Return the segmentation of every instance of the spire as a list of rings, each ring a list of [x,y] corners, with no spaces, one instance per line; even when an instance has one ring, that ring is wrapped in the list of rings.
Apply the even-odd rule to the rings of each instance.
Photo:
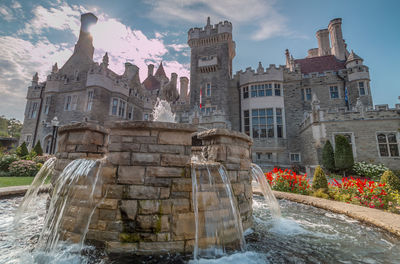
[[[156,72],[154,76],[161,77],[166,77],[166,74],[163,67],[163,62],[161,61],[160,65]]]
[[[56,62],[52,67],[52,73],[57,73],[58,71],[58,66]]]
[[[109,64],[109,59],[107,51],[103,57],[102,61],[102,65],[106,68],[107,68]]]

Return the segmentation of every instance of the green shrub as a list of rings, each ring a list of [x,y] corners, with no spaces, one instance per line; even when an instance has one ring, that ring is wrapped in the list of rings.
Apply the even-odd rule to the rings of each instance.
[[[353,171],[359,176],[370,178],[374,180],[379,180],[380,177],[388,168],[383,165],[384,164],[379,164],[377,165],[364,162],[358,162],[353,165]]]
[[[12,162],[19,160],[19,157],[17,155],[13,154],[9,155],[2,155],[2,157],[0,159],[0,171],[8,172],[9,171],[9,167]]]
[[[25,142],[23,142],[18,148],[17,146],[16,153],[20,158],[23,158],[27,156],[28,154],[29,156],[29,152]]]
[[[312,196],[320,198],[328,199],[330,198],[328,194],[327,194],[325,189],[319,189],[315,191],[312,194]]]
[[[400,191],[400,181],[399,177],[396,176],[392,171],[388,170],[386,171],[385,171],[381,177],[381,182],[384,183],[385,183],[390,186],[391,189],[396,191]]]
[[[328,190],[328,183],[325,174],[320,166],[317,166],[317,168],[315,170],[313,178],[312,187],[315,191],[316,190],[322,189],[326,191]]]
[[[35,176],[39,169],[37,165],[34,161],[28,160],[18,160],[10,164],[9,169],[10,175],[20,177],[26,177]]]
[[[41,146],[40,139],[36,144],[34,148],[32,149],[36,152],[37,156],[42,156],[43,154],[43,150]]]
[[[34,161],[37,163],[45,164],[44,163],[51,157],[48,155],[43,155],[41,156],[37,156],[32,159]]]
[[[335,165],[336,169],[338,169],[342,171],[346,171],[352,168],[353,164],[354,164],[354,160],[351,146],[346,138],[342,135],[336,135],[335,138],[335,150],[334,155]]]
[[[325,143],[325,144],[322,151],[322,164],[325,169],[331,172],[335,170],[335,164],[334,153],[333,148],[329,140]]]
[[[34,152],[36,151],[32,149],[30,153],[26,156],[25,157],[24,159],[29,160],[34,160],[37,156],[36,152]]]

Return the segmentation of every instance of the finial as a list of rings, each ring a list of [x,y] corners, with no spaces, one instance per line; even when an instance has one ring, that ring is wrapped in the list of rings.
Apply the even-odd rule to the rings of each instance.
[[[264,69],[262,65],[261,60],[258,65],[257,72],[257,73],[261,73],[264,72]]]
[[[107,51],[103,57],[102,61],[102,65],[105,65],[103,66],[108,67],[109,63],[109,60],[108,53]]]
[[[208,15],[207,22],[207,26],[210,26],[210,17]]]
[[[58,72],[58,68],[57,61],[52,67],[52,73],[54,73]]]
[[[37,83],[39,79],[38,76],[38,72],[36,72],[33,77],[32,80],[32,81]]]

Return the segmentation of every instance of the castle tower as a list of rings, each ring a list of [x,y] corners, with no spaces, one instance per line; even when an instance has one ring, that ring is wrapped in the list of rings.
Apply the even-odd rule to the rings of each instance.
[[[330,34],[331,46],[331,54],[335,56],[336,56],[337,59],[341,60],[345,60],[346,58],[346,51],[345,44],[343,38],[341,26],[342,22],[342,18],[337,18],[330,21],[328,28]]]
[[[227,124],[229,124],[230,114],[230,101],[232,97],[229,90],[229,82],[232,77],[232,61],[235,55],[235,43],[232,39],[232,25],[229,21],[220,22],[214,25],[210,25],[210,18],[207,18],[207,25],[203,28],[191,28],[188,32],[188,44],[191,49],[190,84],[190,103],[192,108],[200,103],[200,89],[202,92],[202,105],[208,108],[221,111],[225,117]]]
[[[316,36],[318,41],[318,56],[323,56],[332,54],[331,53],[331,49],[329,41],[329,33],[328,29],[321,29],[316,32]]]
[[[188,87],[189,79],[186,77],[180,77],[180,101],[187,101],[188,97]]]
[[[347,79],[348,77],[347,84],[348,100],[350,108],[355,108],[358,100],[367,108],[373,107],[372,96],[371,94],[369,70],[367,66],[363,65],[363,59],[356,54],[352,50],[349,56],[346,61],[346,67],[348,74]]]

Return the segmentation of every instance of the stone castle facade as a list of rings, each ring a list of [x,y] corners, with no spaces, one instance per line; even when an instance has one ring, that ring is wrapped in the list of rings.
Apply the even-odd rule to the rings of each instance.
[[[189,29],[188,44],[191,49],[190,80],[186,77],[180,77],[180,91],[177,90],[178,75],[173,72],[168,79],[161,63],[154,75],[154,65],[148,65],[148,77],[141,83],[138,67],[129,63],[125,63],[125,71],[121,76],[108,69],[108,57],[106,53],[101,64],[92,61],[94,49],[88,27],[98,19],[91,13],[83,15],[80,35],[72,57],[59,69],[56,63],[45,82],[39,82],[36,74],[28,90],[24,124],[21,139],[31,146],[40,140],[46,152],[50,152],[50,146],[54,135],[51,122],[56,116],[61,125],[88,120],[93,120],[102,123],[112,120],[152,120],[151,113],[158,96],[170,102],[178,122],[196,124],[200,130],[221,127],[243,132],[253,138],[252,160],[264,167],[278,166],[289,167],[296,164],[311,168],[321,163],[321,149],[328,139],[334,144],[334,135],[344,134],[351,143],[355,160],[386,164],[393,169],[400,169],[399,145],[400,139],[400,103],[393,110],[386,105],[378,105],[374,107],[371,94],[369,68],[363,64],[363,59],[348,49],[342,35],[340,18],[331,20],[327,28],[317,31],[318,48],[309,49],[307,58],[294,59],[286,49],[286,64],[280,66],[270,65],[264,69],[261,61],[256,69],[248,68],[232,74],[232,63],[236,53],[232,33],[232,24],[227,21],[212,25],[209,18],[205,27]]]

